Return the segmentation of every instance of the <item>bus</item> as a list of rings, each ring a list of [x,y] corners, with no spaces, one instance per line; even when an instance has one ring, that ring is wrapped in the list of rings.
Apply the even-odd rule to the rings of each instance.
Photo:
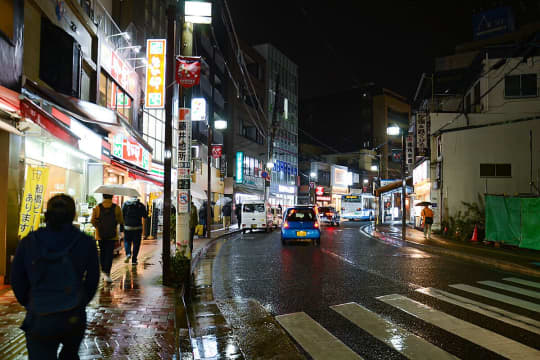
[[[351,194],[349,195],[343,195],[341,201],[341,218],[346,219],[351,221],[368,220],[374,220],[376,212],[375,196],[368,194]]]

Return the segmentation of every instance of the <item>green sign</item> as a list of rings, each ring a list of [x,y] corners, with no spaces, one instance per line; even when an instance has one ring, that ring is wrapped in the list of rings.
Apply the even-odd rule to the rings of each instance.
[[[244,156],[243,152],[237,152],[236,155],[236,183],[243,183],[243,168]]]

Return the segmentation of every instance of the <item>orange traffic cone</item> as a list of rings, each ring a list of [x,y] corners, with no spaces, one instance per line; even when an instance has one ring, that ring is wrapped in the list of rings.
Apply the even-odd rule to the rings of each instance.
[[[475,226],[471,240],[473,242],[478,242],[478,232],[477,225],[475,225]]]

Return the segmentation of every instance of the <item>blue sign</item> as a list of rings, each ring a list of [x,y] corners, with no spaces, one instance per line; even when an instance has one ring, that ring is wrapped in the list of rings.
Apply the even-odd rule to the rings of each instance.
[[[491,37],[497,36],[506,33],[515,31],[515,23],[513,13],[511,7],[500,7],[473,15],[472,23],[473,27],[473,36],[475,40],[485,39]]]
[[[236,155],[236,177],[235,182],[240,184],[243,183],[243,170],[244,156],[243,152],[237,152]]]

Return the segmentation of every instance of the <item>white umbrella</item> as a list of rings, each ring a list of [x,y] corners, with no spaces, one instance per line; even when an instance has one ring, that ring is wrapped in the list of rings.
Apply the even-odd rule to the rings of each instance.
[[[140,196],[139,192],[135,189],[121,185],[116,184],[112,184],[110,185],[101,185],[97,187],[94,191],[94,193],[99,193],[112,195],[116,195],[134,197],[140,197]]]
[[[216,205],[221,206],[225,205],[227,203],[232,202],[232,199],[228,197],[221,197],[216,203]]]

